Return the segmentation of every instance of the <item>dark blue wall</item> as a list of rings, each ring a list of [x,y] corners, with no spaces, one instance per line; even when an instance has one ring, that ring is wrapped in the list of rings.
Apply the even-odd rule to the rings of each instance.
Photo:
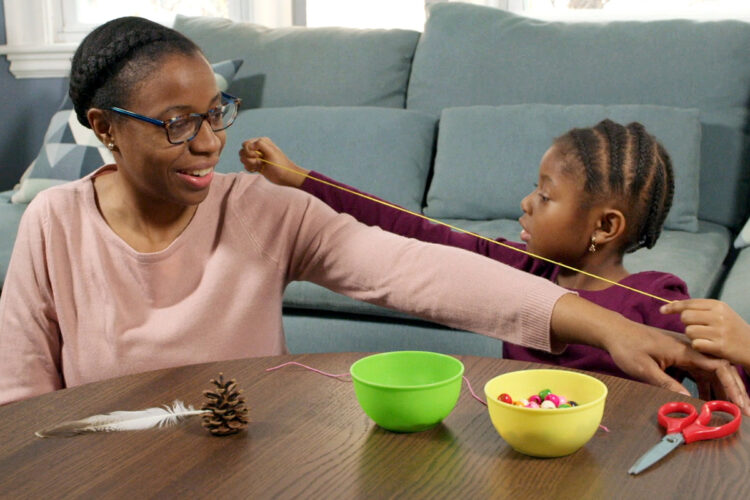
[[[0,191],[12,188],[26,168],[38,153],[49,120],[61,102],[67,88],[67,78],[17,79],[9,72],[9,63],[4,55],[0,55]],[[6,44],[4,1],[0,10],[0,44]]]

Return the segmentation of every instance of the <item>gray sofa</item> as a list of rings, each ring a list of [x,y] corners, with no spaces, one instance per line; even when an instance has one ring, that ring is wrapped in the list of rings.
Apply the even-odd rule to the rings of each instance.
[[[750,24],[732,21],[694,22],[686,20],[596,23],[558,23],[527,19],[499,10],[466,4],[451,3],[433,5],[423,33],[401,30],[361,30],[330,28],[266,28],[219,19],[178,17],[175,27],[199,43],[212,63],[232,58],[245,60],[228,91],[243,98],[243,110],[231,130],[218,171],[240,171],[236,153],[243,139],[269,135],[298,163],[429,216],[487,236],[518,240],[519,203],[535,181],[539,160],[554,138],[574,126],[590,126],[607,116],[621,122],[639,120],[662,141],[674,159],[677,185],[674,206],[656,248],[627,255],[626,266],[632,272],[654,269],[675,273],[686,281],[693,297],[722,297],[750,318],[744,283],[750,278],[750,255],[747,250],[736,254],[731,242],[747,219],[750,167],[747,155],[747,107],[750,94]],[[501,343],[475,334],[454,331],[364,303],[360,303],[308,283],[292,283],[285,294],[284,321],[291,352],[372,351],[411,348],[444,352],[501,356]],[[0,278],[4,277],[12,241],[24,206],[7,203],[9,192],[0,197]]]

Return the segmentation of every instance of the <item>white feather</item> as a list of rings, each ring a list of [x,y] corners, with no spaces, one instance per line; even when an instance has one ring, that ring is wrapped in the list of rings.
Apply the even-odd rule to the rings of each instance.
[[[37,437],[67,437],[85,433],[139,430],[175,425],[181,421],[192,416],[210,413],[210,410],[195,410],[192,405],[186,406],[180,401],[175,401],[172,406],[155,407],[137,411],[116,411],[108,414],[96,415],[79,420],[64,422],[36,432]]]

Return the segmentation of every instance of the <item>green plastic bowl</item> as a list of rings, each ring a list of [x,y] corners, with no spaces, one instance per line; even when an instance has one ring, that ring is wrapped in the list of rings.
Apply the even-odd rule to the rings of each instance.
[[[382,428],[397,432],[413,432],[425,430],[435,426],[451,413],[458,399],[461,389],[464,366],[458,359],[444,354],[422,351],[394,351],[367,356],[353,363],[350,370],[357,399],[364,412]]]

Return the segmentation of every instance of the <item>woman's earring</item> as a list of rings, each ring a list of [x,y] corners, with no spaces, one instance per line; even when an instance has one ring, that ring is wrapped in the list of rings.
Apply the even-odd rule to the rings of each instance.
[[[111,151],[113,151],[115,147],[115,146],[114,142],[110,141],[107,145],[107,148]]]
[[[591,240],[591,242],[588,248],[588,251],[592,253],[596,252],[596,243],[595,236],[592,235]]]

